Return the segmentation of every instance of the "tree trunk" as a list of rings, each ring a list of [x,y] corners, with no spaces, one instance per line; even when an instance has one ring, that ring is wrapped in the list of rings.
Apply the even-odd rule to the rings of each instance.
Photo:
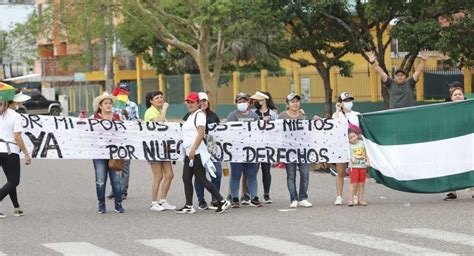
[[[332,91],[330,83],[330,74],[329,69],[326,69],[321,72],[320,73],[321,77],[323,81],[325,92],[325,98],[324,117],[326,118],[330,118],[332,115],[332,104],[333,106],[332,97]]]
[[[203,85],[203,90],[208,94],[209,100],[209,104],[212,110],[215,111],[217,106],[217,94],[218,76],[216,79],[213,74],[212,76],[211,74],[208,68],[209,67],[201,67],[200,65],[199,70],[200,68],[200,74]]]

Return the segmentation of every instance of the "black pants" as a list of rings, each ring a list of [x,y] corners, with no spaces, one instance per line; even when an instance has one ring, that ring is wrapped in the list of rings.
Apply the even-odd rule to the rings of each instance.
[[[202,164],[201,160],[200,155],[195,155],[193,165],[193,167],[189,167],[190,158],[187,155],[185,158],[183,170],[183,176],[182,176],[184,184],[185,189],[186,205],[193,205],[193,192],[194,190],[192,180],[194,174],[200,181],[203,185],[211,194],[215,198],[220,202],[224,199],[220,194],[216,187],[207,179],[206,175],[206,171]]]
[[[272,179],[270,169],[271,171],[271,163],[261,163],[262,176],[262,180],[264,189],[264,193],[265,195],[269,195],[270,192],[271,182]]]
[[[19,208],[20,206],[18,202],[16,188],[19,184],[20,180],[20,162],[19,155],[13,153],[9,155],[6,153],[0,153],[0,165],[3,169],[7,179],[7,183],[0,189],[0,202],[8,195],[9,195],[13,204],[15,208]]]

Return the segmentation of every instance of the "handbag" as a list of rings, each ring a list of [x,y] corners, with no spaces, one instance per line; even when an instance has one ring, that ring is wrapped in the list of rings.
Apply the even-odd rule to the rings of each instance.
[[[111,159],[108,161],[108,165],[109,169],[113,170],[114,171],[119,172],[123,170],[125,166],[125,160],[123,159]]]

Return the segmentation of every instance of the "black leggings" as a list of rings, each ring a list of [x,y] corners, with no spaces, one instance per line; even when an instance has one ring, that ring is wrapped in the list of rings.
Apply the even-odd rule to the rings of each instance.
[[[8,195],[9,195],[13,204],[15,208],[19,208],[20,206],[18,202],[16,188],[19,184],[20,180],[20,162],[19,155],[14,153],[9,155],[6,153],[0,153],[0,165],[3,169],[7,179],[7,183],[0,189],[0,202]]]
[[[186,155],[183,168],[183,176],[182,176],[184,184],[185,189],[186,205],[193,205],[193,190],[194,192],[192,180],[194,174],[200,181],[203,185],[211,194],[215,198],[220,202],[224,199],[220,194],[216,187],[206,177],[206,171],[202,164],[201,160],[200,155],[195,155],[193,165],[193,167],[189,167],[189,163],[190,159]]]

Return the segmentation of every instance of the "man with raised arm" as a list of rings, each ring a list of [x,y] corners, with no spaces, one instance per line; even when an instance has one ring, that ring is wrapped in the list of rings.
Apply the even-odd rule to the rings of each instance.
[[[395,72],[395,76],[394,79],[390,78],[385,72],[379,65],[375,55],[372,55],[369,60],[379,75],[384,85],[388,88],[389,94],[389,108],[392,109],[414,106],[415,100],[414,90],[416,82],[417,82],[424,69],[426,60],[428,59],[427,51],[423,50],[420,54],[421,61],[416,67],[412,77],[407,78],[407,73],[405,70],[399,69]]]

